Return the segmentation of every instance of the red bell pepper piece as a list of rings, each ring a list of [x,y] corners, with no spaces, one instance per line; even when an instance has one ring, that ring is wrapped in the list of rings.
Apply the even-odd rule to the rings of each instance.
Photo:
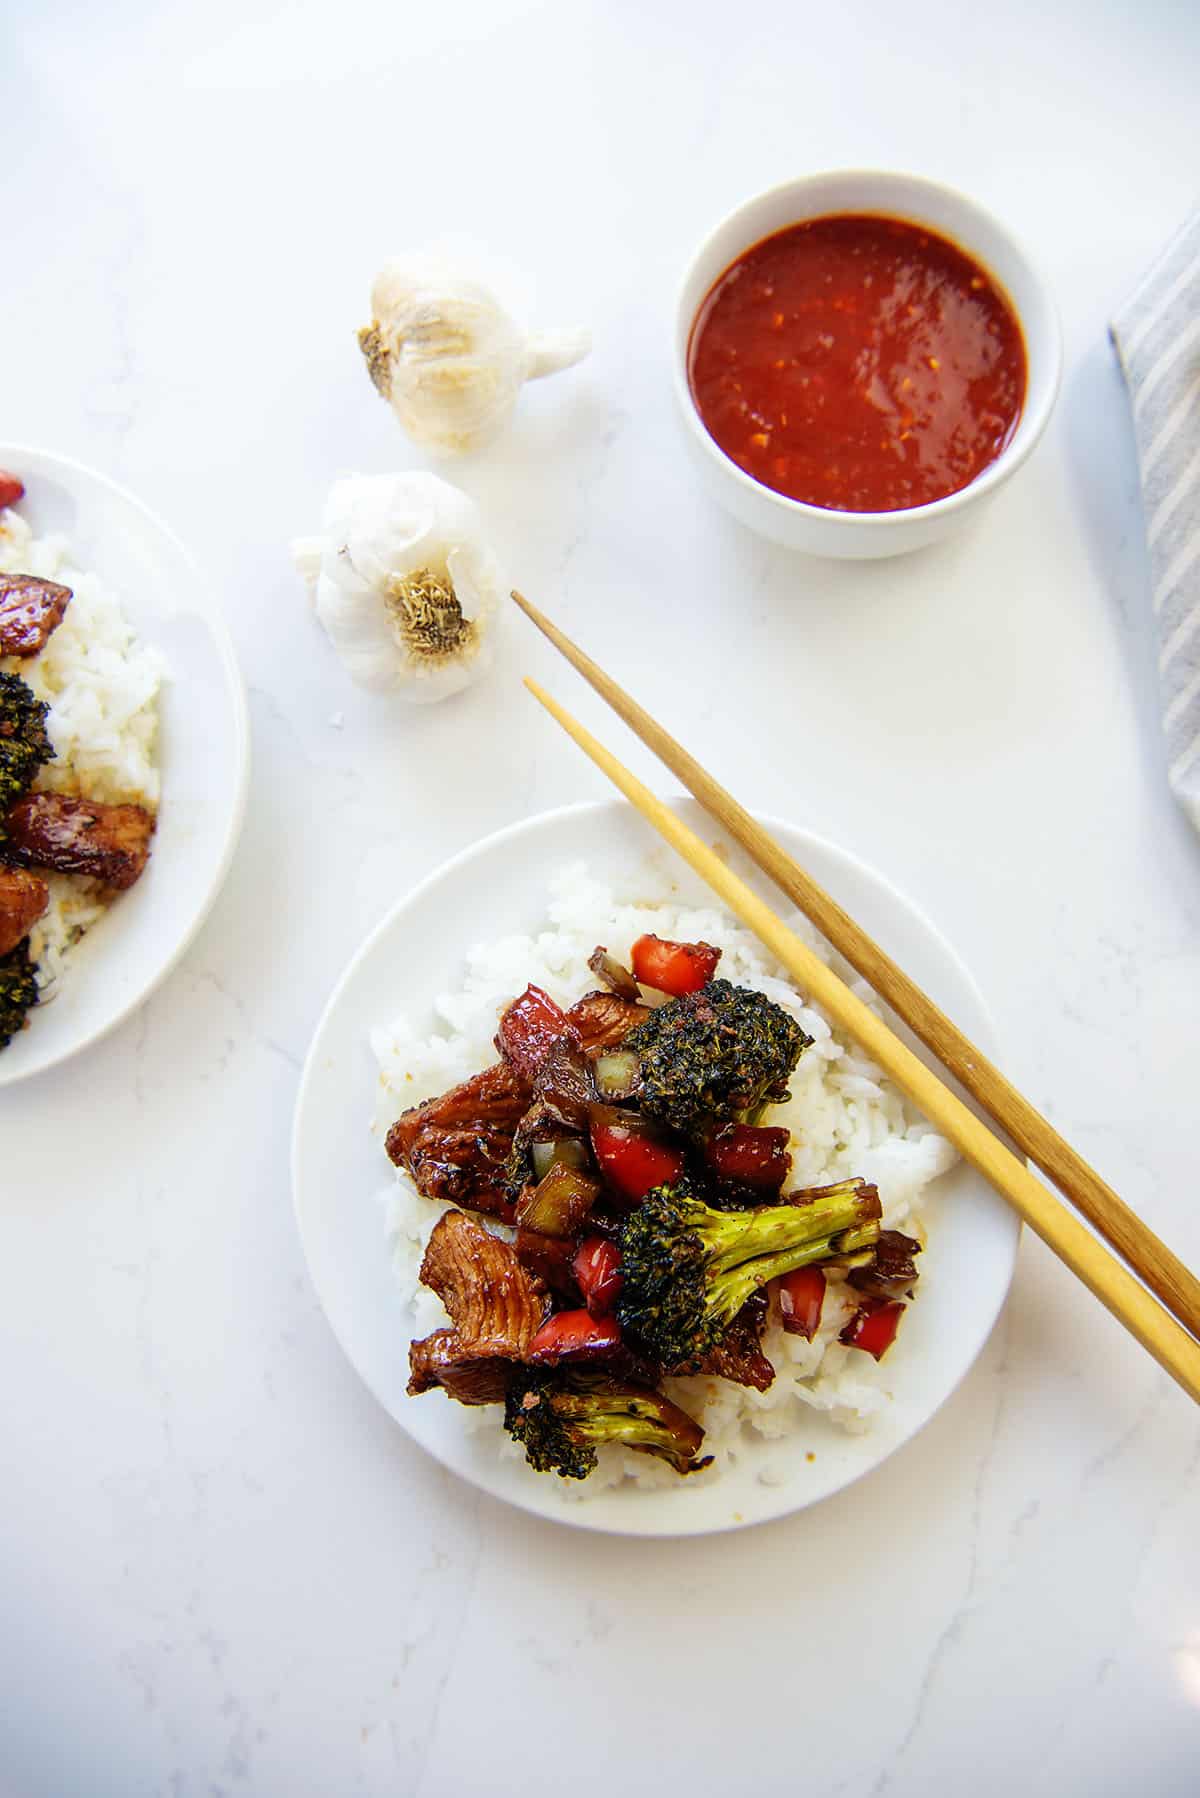
[[[0,508],[10,507],[15,504],[24,496],[25,490],[24,485],[19,477],[7,471],[0,470]]]
[[[641,937],[633,944],[632,965],[634,975],[639,982],[675,997],[683,996],[698,990],[711,980],[721,955],[721,950],[705,943],[677,943],[649,934]]]
[[[601,1171],[609,1185],[622,1200],[635,1204],[657,1185],[676,1183],[684,1171],[684,1155],[682,1150],[655,1137],[622,1125],[593,1123],[591,1134],[593,1150]]]
[[[557,1312],[540,1327],[531,1341],[526,1358],[531,1363],[553,1363],[561,1361],[595,1358],[610,1353],[621,1345],[621,1332],[615,1318],[594,1318],[588,1311],[580,1309]]]
[[[552,1044],[567,1027],[565,1013],[541,988],[531,984],[502,1014],[496,1041],[499,1052],[518,1072],[531,1081],[535,1078]]]
[[[781,1277],[776,1283],[783,1326],[787,1332],[801,1335],[811,1342],[820,1323],[826,1288],[825,1275],[819,1266],[804,1266]]]
[[[870,1301],[861,1306],[840,1334],[839,1341],[870,1354],[878,1362],[894,1341],[905,1304],[898,1301]]]
[[[575,1280],[584,1297],[588,1312],[595,1318],[604,1317],[612,1311],[623,1284],[620,1252],[616,1244],[599,1235],[589,1235],[580,1242],[572,1264]]]
[[[710,1138],[706,1148],[706,1159],[720,1178],[767,1192],[779,1192],[790,1168],[791,1160],[788,1150],[789,1132],[786,1128],[733,1124],[722,1127]]]

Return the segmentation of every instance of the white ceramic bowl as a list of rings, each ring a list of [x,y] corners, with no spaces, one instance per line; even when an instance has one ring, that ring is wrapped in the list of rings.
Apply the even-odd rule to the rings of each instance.
[[[630,1484],[596,1491],[533,1472],[520,1457],[504,1458],[500,1412],[472,1415],[437,1392],[413,1400],[405,1392],[414,1319],[392,1268],[381,1201],[396,1179],[369,1121],[379,1076],[370,1046],[371,1032],[403,1014],[421,1036],[446,1026],[436,1011],[437,996],[458,987],[471,943],[536,930],[544,924],[550,880],[564,866],[580,860],[627,895],[711,905],[713,895],[628,806],[614,800],[537,815],[473,846],[434,873],[392,909],[350,962],[316,1029],[298,1094],[293,1139],[293,1183],[300,1234],[315,1289],[334,1331],[359,1374],[403,1429],[447,1467],[489,1493],[547,1519],[629,1535],[680,1536],[730,1529],[785,1515],[837,1492],[879,1465],[928,1421],[966,1373],[994,1327],[1012,1276],[1021,1226],[1013,1213],[970,1166],[960,1163],[930,1188],[920,1296],[895,1347],[880,1366],[859,1373],[893,1397],[866,1432],[847,1434],[817,1412],[799,1410],[783,1440],[750,1439],[739,1462],[716,1479],[649,1491]],[[988,1053],[994,1053],[994,1029],[977,987],[935,928],[877,873],[821,838],[766,819],[774,835],[908,970]],[[765,898],[777,900],[769,882],[735,849],[731,863]],[[690,798],[671,803],[694,829],[712,832],[712,822]]]
[[[244,695],[234,651],[206,579],[178,539],[140,501],[104,476],[64,457],[17,444],[0,444],[0,466],[20,475],[27,489],[19,508],[38,535],[63,534],[77,567],[95,572],[120,600],[139,637],[162,652],[168,669],[160,700],[161,809],[150,862],[134,888],[123,894],[78,946],[56,996],[31,1013],[29,1023],[0,1054],[0,1088],[53,1067],[105,1035],[132,1012],[169,973],[198,931],[222,884],[240,829],[247,788],[249,741]]]
[[[734,210],[705,240],[686,272],[676,308],[673,351],[675,387],[696,469],[709,492],[743,525],[785,546],[826,557],[870,559],[911,551],[937,541],[964,522],[1025,462],[1045,428],[1057,396],[1062,362],[1061,333],[1056,310],[1046,284],[1006,228],[962,193],[910,174],[847,169],[785,181]],[[699,308],[718,277],[745,251],[768,236],[807,219],[843,213],[881,214],[924,225],[956,243],[989,271],[1005,291],[1023,330],[1028,366],[1026,401],[1015,433],[998,458],[968,486],[940,501],[899,511],[875,513],[837,511],[795,501],[761,484],[732,461],[711,437],[696,408],[688,378],[688,343]]]

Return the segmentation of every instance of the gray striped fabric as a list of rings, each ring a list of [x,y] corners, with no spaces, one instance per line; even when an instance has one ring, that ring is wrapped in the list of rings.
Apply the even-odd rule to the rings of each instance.
[[[1151,573],[1170,785],[1194,824],[1200,830],[1200,219],[1198,215],[1177,235],[1112,322],[1111,331],[1129,389],[1140,465]]]

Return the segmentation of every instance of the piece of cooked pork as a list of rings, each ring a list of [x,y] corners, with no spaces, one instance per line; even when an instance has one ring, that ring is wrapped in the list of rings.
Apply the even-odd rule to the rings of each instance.
[[[436,1292],[452,1318],[452,1326],[411,1344],[409,1394],[415,1396],[439,1384],[460,1402],[471,1405],[502,1401],[512,1370],[524,1360],[548,1310],[545,1284],[520,1263],[513,1246],[461,1211],[451,1209],[440,1218],[430,1237],[420,1271],[421,1282]]]
[[[156,819],[149,812],[134,804],[109,805],[51,792],[29,792],[11,808],[6,817],[6,854],[20,863],[59,872],[91,876],[116,890],[126,890],[136,882],[146,866]]]
[[[0,863],[0,957],[5,956],[23,940],[48,907],[49,891],[46,882],[27,870]]]
[[[517,1127],[530,1103],[530,1088],[521,1076],[505,1062],[499,1062],[443,1094],[403,1113],[386,1134],[386,1152],[395,1165],[405,1167],[423,1196],[450,1202],[512,1222],[513,1211],[505,1180],[505,1167]]]
[[[615,1047],[638,1025],[651,1015],[649,1008],[608,991],[596,990],[585,995],[573,1004],[565,1014],[566,1021],[576,1034],[585,1052],[590,1055]]]
[[[15,573],[0,573],[0,655],[29,658],[39,654],[54,631],[62,621],[73,594],[71,588],[34,576]]]

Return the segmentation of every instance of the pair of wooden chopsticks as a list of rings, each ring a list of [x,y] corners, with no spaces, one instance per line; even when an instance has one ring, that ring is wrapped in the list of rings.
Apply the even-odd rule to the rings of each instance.
[[[795,980],[895,1079],[929,1121],[945,1133],[1030,1226],[1196,1402],[1200,1399],[1200,1282],[871,938],[665,730],[520,593],[511,596],[531,620],[863,977],[1035,1164],[1043,1170],[1129,1265],[1117,1261],[1092,1234],[916,1055],[839,979],[711,849],[533,680],[526,686],[598,767],[773,953]]]

